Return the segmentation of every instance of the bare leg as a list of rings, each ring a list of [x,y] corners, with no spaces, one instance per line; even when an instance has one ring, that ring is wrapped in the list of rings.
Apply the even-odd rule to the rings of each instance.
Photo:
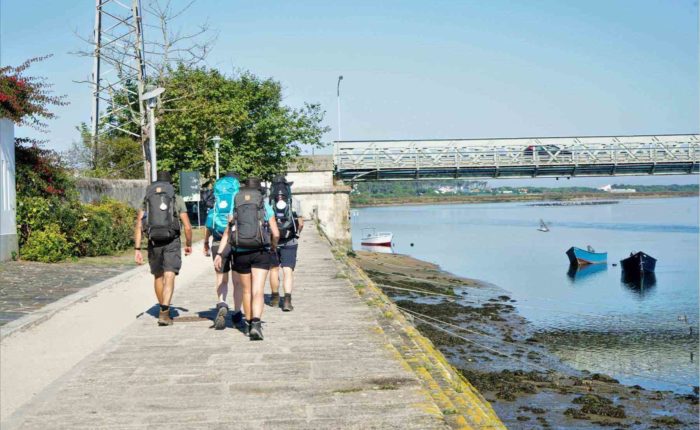
[[[216,272],[217,286],[217,295],[219,302],[225,303],[227,298],[228,290],[228,273],[220,273]]]
[[[163,276],[162,300],[161,303],[163,305],[168,306],[170,305],[174,289],[175,276],[176,276],[174,272],[165,272]]]
[[[285,294],[290,294],[292,293],[294,278],[294,270],[289,267],[283,267],[283,286]]]
[[[233,290],[234,312],[240,311],[243,299],[243,287],[241,281],[240,276],[237,272],[231,271],[230,273],[232,278]]]
[[[164,278],[163,274],[161,274],[154,277],[154,288],[157,299],[159,304],[163,304],[163,296]]]
[[[246,316],[246,318],[250,320],[252,317],[252,305],[251,278],[251,274],[239,274],[240,281],[242,289],[242,301],[243,311]]]
[[[280,281],[279,278],[279,268],[278,266],[274,266],[270,268],[269,275],[271,291],[273,294],[279,292]]]
[[[252,268],[252,318],[261,318],[264,305],[264,292],[265,282],[268,272],[268,270],[256,268]]]

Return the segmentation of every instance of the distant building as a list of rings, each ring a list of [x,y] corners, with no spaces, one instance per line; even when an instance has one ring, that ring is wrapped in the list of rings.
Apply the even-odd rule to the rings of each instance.
[[[614,188],[610,184],[597,188],[600,190],[611,193],[635,193],[637,189],[625,188]]]

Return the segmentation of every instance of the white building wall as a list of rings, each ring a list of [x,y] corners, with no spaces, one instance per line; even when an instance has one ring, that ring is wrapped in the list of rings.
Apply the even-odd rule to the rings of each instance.
[[[1,118],[0,121],[0,261],[5,261],[12,258],[12,253],[17,251],[16,218],[15,172],[14,129],[14,123],[7,119]]]

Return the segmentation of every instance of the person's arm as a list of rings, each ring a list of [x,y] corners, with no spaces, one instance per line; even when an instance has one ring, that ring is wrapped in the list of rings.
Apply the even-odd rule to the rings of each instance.
[[[210,230],[206,227],[204,240],[203,251],[205,256],[210,256],[210,252],[209,239],[212,235]]]
[[[297,235],[298,235],[302,232],[304,225],[304,221],[302,216],[297,216]]]
[[[280,233],[276,222],[276,219],[273,215],[269,220],[269,225],[271,233],[271,247],[272,251],[275,251],[280,237]]]
[[[134,239],[135,259],[135,263],[139,265],[143,264],[143,257],[141,249],[142,233],[142,220],[144,212],[143,209],[138,209],[137,216],[134,231]]]
[[[180,218],[181,222],[184,227],[186,241],[185,245],[184,252],[186,256],[190,255],[192,252],[192,229],[187,212],[180,212]]]
[[[231,224],[229,223],[226,228],[224,232],[218,248],[217,254],[214,260],[214,266],[217,271],[221,271],[222,261],[224,252],[226,251],[226,247],[228,243],[228,239],[230,234],[230,228]]]

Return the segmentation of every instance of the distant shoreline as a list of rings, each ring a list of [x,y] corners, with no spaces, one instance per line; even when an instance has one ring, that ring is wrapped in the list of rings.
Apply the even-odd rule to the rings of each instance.
[[[418,205],[451,204],[486,203],[524,202],[547,201],[603,200],[619,200],[653,198],[697,197],[699,193],[693,192],[647,192],[625,193],[595,193],[576,192],[572,193],[545,193],[512,195],[508,194],[485,195],[429,196],[414,197],[380,198],[375,199],[371,202],[355,203],[351,201],[351,207],[356,208],[403,205],[407,204]]]

